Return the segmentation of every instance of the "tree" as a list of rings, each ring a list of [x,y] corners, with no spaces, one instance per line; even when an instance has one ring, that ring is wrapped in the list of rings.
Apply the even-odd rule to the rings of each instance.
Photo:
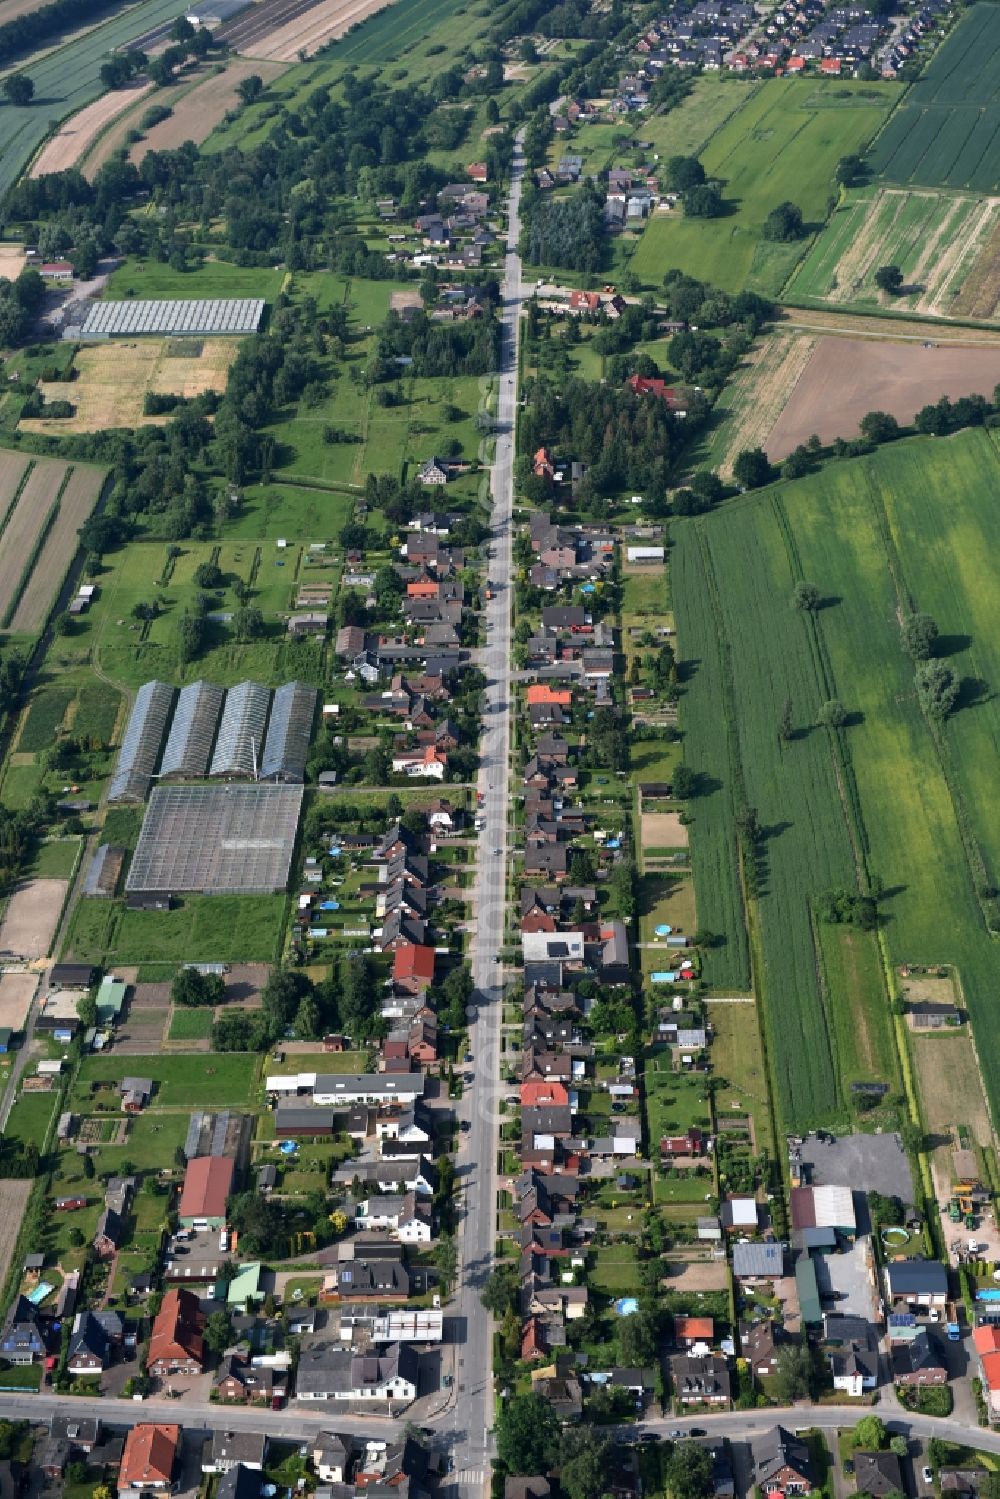
[[[688,800],[695,796],[697,791],[697,773],[686,765],[680,763],[675,769],[672,779],[672,791],[674,796],[681,800]]]
[[[946,662],[932,659],[918,662],[915,674],[915,681],[918,700],[923,711],[930,717],[943,721],[955,706],[959,692],[959,683],[956,673]]]
[[[559,1453],[559,1471],[560,1489],[571,1499],[600,1499],[606,1488],[605,1471],[609,1447],[609,1441],[591,1427],[580,1427],[563,1431]]]
[[[799,581],[793,591],[793,603],[795,607],[806,612],[814,612],[819,609],[820,597],[819,588],[813,583],[805,581]]]
[[[674,1499],[705,1499],[713,1493],[712,1468],[712,1459],[708,1449],[696,1441],[691,1440],[676,1443],[665,1466],[666,1485]]]
[[[507,1260],[494,1267],[479,1297],[483,1305],[494,1317],[501,1318],[513,1307],[517,1305],[519,1286],[519,1279],[516,1266]]]
[[[204,974],[193,968],[182,968],[174,978],[171,988],[171,999],[174,1004],[186,1007],[214,1006],[223,1002],[225,995],[225,982],[220,974]]]
[[[264,86],[261,75],[251,74],[239,82],[237,86],[237,92],[245,105],[250,105],[262,94]]]
[[[205,642],[206,628],[204,618],[195,612],[185,611],[179,621],[177,630],[178,652],[179,658],[182,663],[190,662],[198,656]]]
[[[925,613],[916,612],[905,617],[902,624],[902,631],[904,647],[908,655],[915,661],[923,661],[929,659],[934,653],[934,649],[938,636],[938,627],[933,617]]]
[[[708,183],[690,187],[681,195],[685,216],[702,219],[710,219],[720,217],[724,211],[724,203],[718,188]]]
[[[683,193],[692,188],[706,183],[706,174],[703,166],[696,156],[674,155],[669,157],[665,165],[665,186],[673,192]]]
[[[847,712],[842,702],[838,699],[830,699],[823,703],[818,710],[818,722],[823,726],[836,729],[842,728],[845,724],[847,719]]]
[[[861,1419],[853,1429],[852,1438],[854,1448],[866,1451],[877,1451],[882,1450],[886,1443],[888,1434],[884,1421],[876,1414],[871,1414]]]
[[[897,264],[887,264],[877,268],[874,278],[875,283],[878,289],[890,295],[896,295],[899,291],[903,284],[903,273]]]
[[[864,173],[864,164],[862,158],[856,154],[847,154],[838,161],[835,171],[836,180],[844,186],[853,186]]]
[[[905,1458],[908,1454],[909,1446],[907,1438],[900,1434],[890,1436],[889,1445],[889,1450],[895,1455],[901,1459]]]
[[[791,740],[793,731],[792,716],[793,709],[791,699],[786,697],[778,724],[778,737],[783,743]]]
[[[30,77],[22,73],[15,73],[8,76],[3,83],[3,91],[6,98],[11,104],[22,107],[29,105],[34,95],[34,83]]]
[[[659,1337],[656,1319],[645,1312],[639,1311],[627,1317],[619,1318],[617,1326],[618,1358],[620,1366],[633,1368],[651,1365],[657,1359]]]
[[[766,454],[761,448],[742,450],[737,456],[733,466],[734,478],[742,490],[751,490],[767,484],[773,479],[774,473]]]
[[[765,221],[762,232],[765,239],[775,242],[786,243],[800,239],[805,231],[801,209],[789,201],[784,201],[771,212]]]
[[[869,411],[861,420],[859,425],[862,435],[872,443],[879,444],[895,440],[900,434],[899,422],[891,414],[880,411]]]
[[[223,576],[222,571],[218,564],[212,561],[207,561],[200,564],[194,571],[193,580],[198,589],[215,589],[221,584]]]
[[[775,1372],[772,1378],[772,1394],[779,1405],[786,1406],[808,1395],[809,1391],[811,1369],[808,1349],[800,1343],[791,1343],[781,1348],[777,1355]]]
[[[517,1475],[546,1473],[554,1462],[559,1451],[560,1423],[551,1405],[541,1396],[535,1393],[510,1397],[500,1408],[496,1424],[497,1454],[510,1473]]]
[[[219,1355],[229,1346],[232,1339],[232,1328],[228,1314],[224,1311],[220,1310],[210,1314],[206,1320],[204,1330],[204,1342],[210,1352]]]
[[[264,632],[264,621],[262,611],[254,605],[246,605],[235,611],[232,620],[232,626],[235,640],[242,645],[259,638]]]

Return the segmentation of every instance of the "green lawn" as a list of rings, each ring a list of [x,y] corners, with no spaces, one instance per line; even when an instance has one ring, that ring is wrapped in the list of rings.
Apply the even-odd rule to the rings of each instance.
[[[194,894],[181,897],[170,912],[128,911],[118,902],[86,902],[76,907],[65,951],[80,960],[122,964],[192,961],[275,961],[287,897],[282,895],[208,896]]]
[[[826,219],[836,163],[843,155],[859,150],[875,135],[899,89],[896,85],[842,83],[830,90],[805,79],[773,79],[765,82],[710,140],[700,156],[709,175],[721,181],[730,212],[719,220],[685,220],[681,207],[652,217],[630,264],[648,287],[659,287],[666,270],[672,266],[731,292],[747,286],[776,296],[806,247],[806,240],[787,245],[764,242],[760,231],[770,211],[787,199],[798,205],[813,231]]]
[[[174,270],[170,265],[144,256],[140,260],[128,257],[109,279],[106,295],[108,299],[132,297],[150,299],[264,298],[272,304],[281,289],[285,272],[253,267],[241,267],[226,261],[207,261],[186,271]]]
[[[31,858],[25,873],[32,878],[68,878],[72,875],[80,849],[81,841],[77,836],[66,838],[55,838],[36,844]]]
[[[147,1133],[150,1122],[159,1123],[156,1117],[159,1109],[174,1106],[231,1107],[248,1104],[254,1093],[258,1063],[257,1057],[241,1053],[209,1053],[195,1059],[179,1055],[130,1056],[94,1055],[84,1058],[72,1095],[74,1107],[86,1110],[91,1083],[117,1083],[125,1073],[152,1078],[157,1085],[152,1110],[133,1121],[130,1142],[142,1126]]]
[[[55,1092],[27,1092],[21,1094],[13,1106],[4,1133],[5,1137],[32,1141],[41,1148],[47,1130],[51,1121],[57,1096]]]
[[[210,1008],[200,1009],[191,1009],[175,1008],[172,1014],[168,1034],[168,1041],[187,1041],[210,1039],[213,1023],[213,1013]]]
[[[588,1271],[588,1284],[593,1288],[611,1295],[638,1293],[640,1289],[636,1251],[632,1245],[617,1245],[612,1247],[599,1249],[596,1253],[595,1264]]]
[[[980,430],[943,441],[914,439],[732,505],[716,517],[677,528],[674,584],[683,654],[698,663],[682,702],[686,757],[709,779],[711,791],[693,801],[692,850],[702,925],[725,936],[724,944],[705,955],[708,981],[746,986],[747,950],[736,873],[735,810],[754,806],[765,833],[758,856],[757,924],[764,960],[758,972],[782,1122],[797,1126],[843,1116],[849,1102],[844,1083],[872,1067],[893,1074],[875,954],[858,943],[851,954],[822,943],[828,993],[821,990],[809,900],[834,886],[853,885],[857,859],[884,883],[883,930],[893,962],[957,963],[971,1015],[981,1035],[991,1022],[995,956],[976,891],[1000,860],[1000,839],[991,813],[1000,739],[1000,706],[979,684],[1000,680],[996,632],[1000,590],[990,567],[989,529],[997,456],[991,437]],[[946,724],[938,746],[915,700],[912,665],[901,650],[896,611],[911,606],[934,613],[942,633],[942,650],[963,684],[959,710]],[[812,620],[789,606],[795,579],[816,580],[829,603]],[[816,726],[819,705],[836,695],[853,717],[839,738]],[[994,1105],[1000,1096],[1000,1064],[989,1047],[980,1047],[987,1088]],[[790,699],[795,734],[781,743],[775,726]]]

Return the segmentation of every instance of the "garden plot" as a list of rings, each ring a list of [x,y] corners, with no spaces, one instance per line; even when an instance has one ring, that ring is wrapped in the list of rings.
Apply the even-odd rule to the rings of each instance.
[[[166,339],[150,339],[133,343],[117,342],[81,348],[73,361],[78,375],[74,382],[40,386],[46,400],[71,399],[76,413],[66,419],[38,417],[21,421],[22,430],[53,434],[89,432],[148,424],[165,425],[170,416],[144,416],[143,405],[146,392],[191,398],[210,390],[224,392],[229,368],[239,347],[236,339],[208,338],[201,340],[187,340],[183,352],[175,352],[177,342]]]
[[[782,413],[773,426],[764,444],[771,461],[779,461],[815,433],[824,443],[856,437],[862,416],[873,410],[886,411],[902,423],[910,423],[918,410],[946,395],[952,399],[978,392],[989,397],[1000,378],[1000,348],[919,347],[897,343],[822,337],[818,342]]]
[[[958,1124],[966,1127],[975,1145],[991,1149],[995,1147],[995,1139],[972,1037],[964,1030],[957,1032],[947,1031],[930,1036],[911,1036],[911,1047],[925,1122],[932,1141],[931,1167],[935,1193],[940,1203],[950,1199],[953,1176],[952,1148],[959,1143],[953,1131]]]
[[[21,884],[10,896],[0,927],[0,951],[31,960],[47,956],[50,952],[69,883],[62,879],[38,879]]]

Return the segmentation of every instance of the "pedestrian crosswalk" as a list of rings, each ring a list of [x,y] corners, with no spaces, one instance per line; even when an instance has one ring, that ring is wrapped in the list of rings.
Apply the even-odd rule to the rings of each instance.
[[[483,1468],[463,1468],[454,1473],[454,1482],[459,1486],[465,1488],[481,1488],[487,1479],[487,1471]]]

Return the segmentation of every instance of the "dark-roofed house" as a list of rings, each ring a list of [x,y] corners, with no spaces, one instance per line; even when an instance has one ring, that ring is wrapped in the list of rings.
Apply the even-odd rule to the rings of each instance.
[[[100,1320],[89,1310],[76,1315],[68,1348],[66,1368],[73,1375],[87,1375],[101,1372],[107,1364],[109,1344],[108,1336]]]
[[[939,1262],[919,1259],[907,1259],[888,1263],[885,1270],[886,1297],[893,1302],[901,1301],[907,1304],[940,1308],[946,1304],[948,1284],[946,1268]]]
[[[549,1499],[551,1488],[549,1482],[546,1478],[538,1476],[509,1476],[505,1479],[504,1490],[504,1499]]]
[[[894,1384],[919,1387],[944,1385],[947,1381],[947,1370],[942,1359],[931,1343],[926,1330],[922,1326],[915,1337],[905,1342],[894,1343],[891,1348],[892,1376]]]
[[[236,1463],[220,1475],[215,1491],[215,1499],[259,1499],[262,1491],[262,1482],[260,1472],[242,1463]]]
[[[673,1377],[675,1398],[682,1406],[705,1405],[729,1408],[731,1395],[730,1375],[727,1362],[724,1357],[712,1355],[677,1355],[671,1361],[671,1372]]]
[[[812,1492],[813,1484],[809,1451],[805,1442],[782,1426],[776,1426],[751,1441],[752,1471],[753,1482],[760,1487],[765,1495],[806,1495]]]
[[[124,1228],[120,1215],[111,1208],[105,1208],[98,1221],[93,1240],[94,1249],[101,1259],[110,1259],[121,1244]]]
[[[871,1495],[875,1499],[883,1499],[891,1493],[905,1493],[899,1458],[892,1451],[862,1451],[854,1449],[855,1481],[858,1493]]]
[[[18,1295],[12,1304],[5,1320],[0,1338],[0,1355],[13,1365],[28,1365],[43,1357],[46,1351],[45,1341],[40,1328],[38,1310],[22,1295]]]

